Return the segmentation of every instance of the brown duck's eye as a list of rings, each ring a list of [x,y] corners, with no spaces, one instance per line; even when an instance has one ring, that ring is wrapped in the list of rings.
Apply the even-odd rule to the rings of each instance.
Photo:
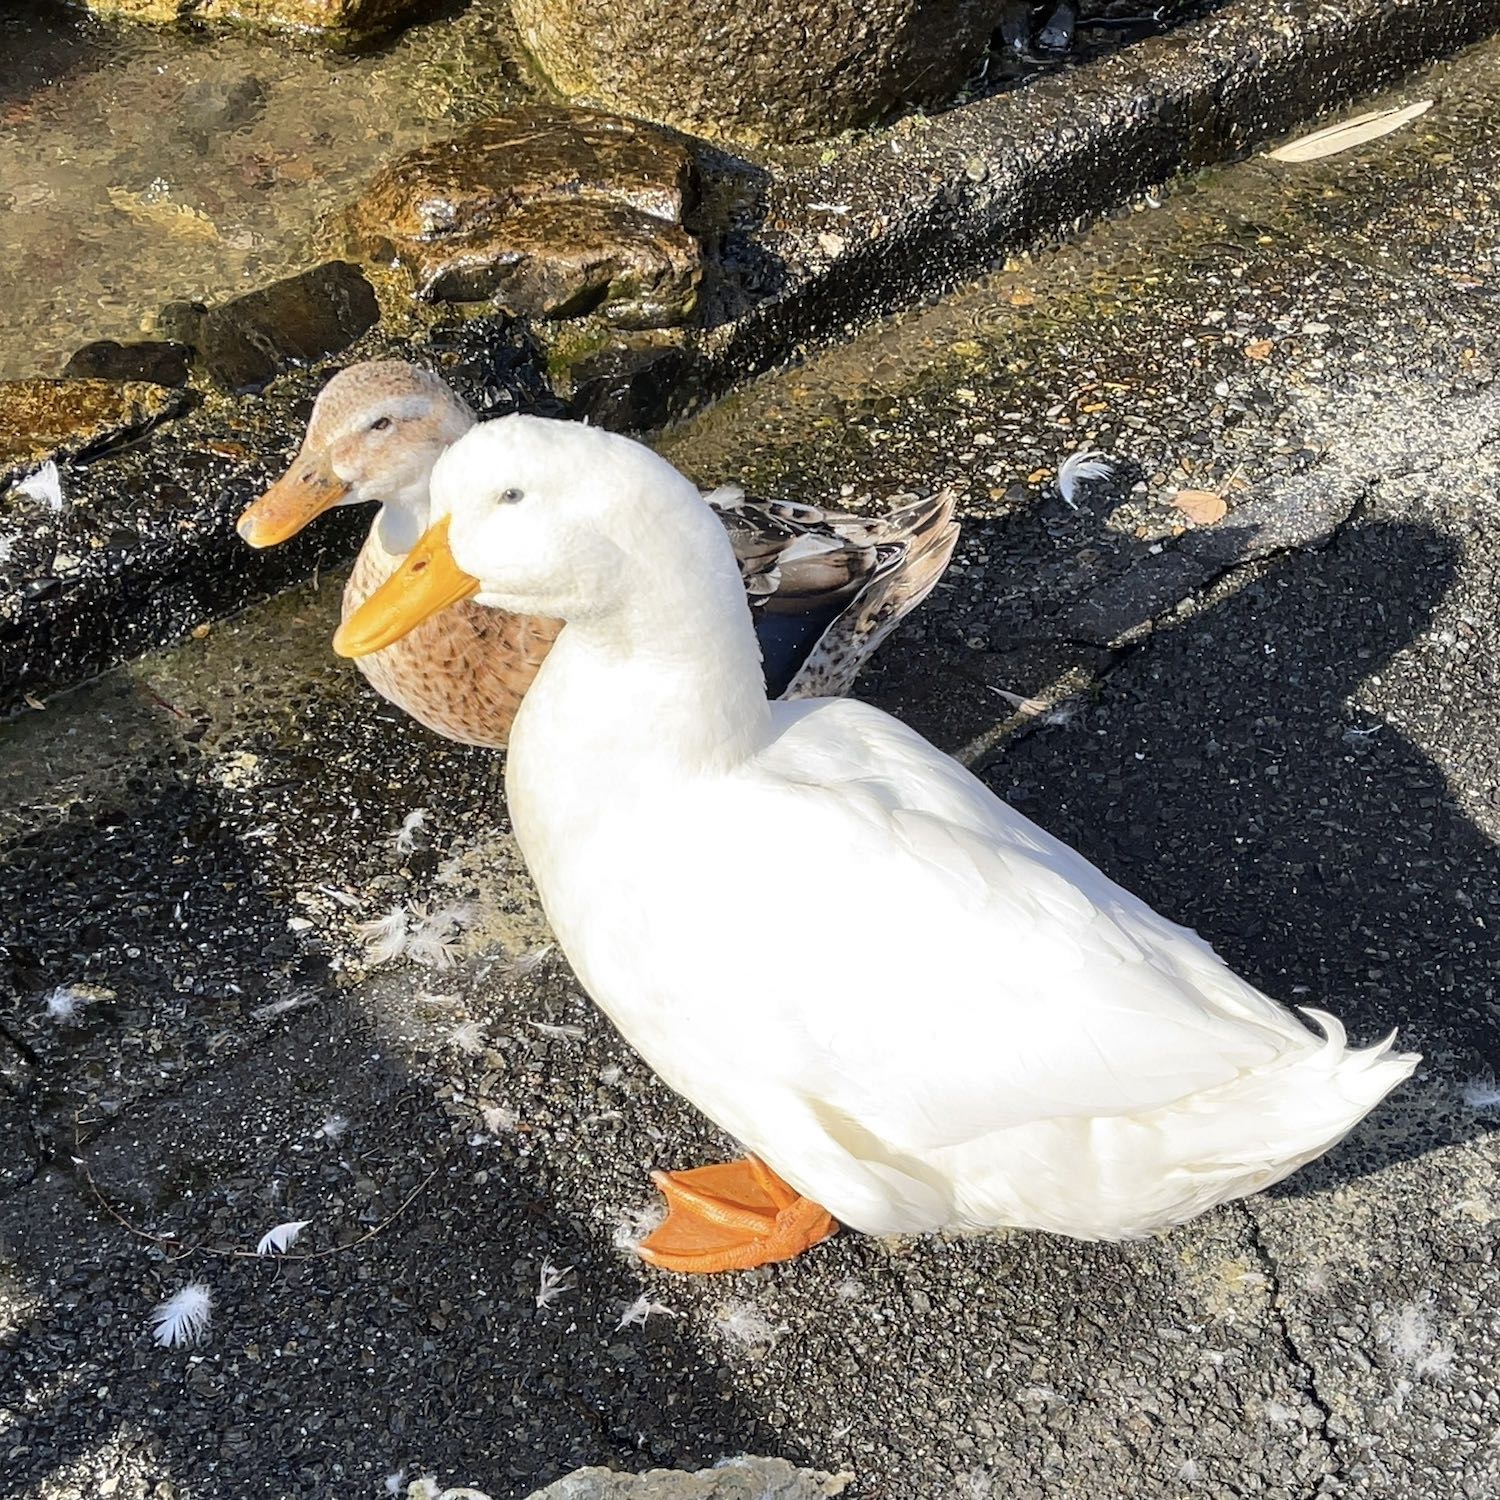
[[[392,423],[392,419],[388,416],[382,416],[374,421],[371,425],[371,430],[376,431],[382,431],[391,427]]]
[[[524,497],[524,492],[518,488],[511,487],[504,490],[500,497],[502,503],[512,504],[521,501]]]

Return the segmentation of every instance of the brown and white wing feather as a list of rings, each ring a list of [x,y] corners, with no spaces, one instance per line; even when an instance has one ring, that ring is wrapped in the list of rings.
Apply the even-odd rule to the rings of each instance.
[[[754,501],[731,489],[708,496],[727,528],[739,562],[761,641],[769,692],[782,697],[836,696],[846,692],[866,660],[896,624],[928,595],[950,560],[959,529],[953,518],[954,497],[948,492],[910,503],[883,516],[867,517],[784,501]]]

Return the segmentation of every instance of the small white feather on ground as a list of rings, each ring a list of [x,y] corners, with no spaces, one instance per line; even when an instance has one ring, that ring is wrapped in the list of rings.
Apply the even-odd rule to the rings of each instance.
[[[1057,488],[1060,496],[1070,508],[1077,509],[1076,496],[1080,485],[1088,481],[1110,478],[1114,472],[1114,460],[1100,450],[1080,450],[1065,457],[1059,465],[1057,477]]]
[[[407,951],[410,915],[404,903],[397,903],[379,917],[354,923],[354,930],[364,944],[366,961],[373,966],[393,962]]]
[[[395,845],[397,853],[404,854],[413,852],[417,845],[417,834],[425,829],[429,815],[426,808],[418,807],[405,815],[400,826],[395,835]]]
[[[55,1025],[72,1025],[78,1021],[89,997],[77,988],[65,985],[55,987],[42,999],[46,1019]]]
[[[1453,1346],[1439,1337],[1434,1326],[1430,1310],[1432,1299],[1430,1294],[1422,1301],[1415,1301],[1395,1310],[1382,1319],[1379,1326],[1380,1335],[1397,1359],[1408,1366],[1420,1377],[1442,1379],[1451,1373],[1456,1357]]]
[[[1425,114],[1432,106],[1434,100],[1428,99],[1403,107],[1399,106],[1365,113],[1346,121],[1317,130],[1266,153],[1269,159],[1282,162],[1297,163],[1322,159],[1354,148],[1390,134]]]
[[[207,1332],[211,1324],[213,1301],[211,1291],[202,1282],[190,1282],[155,1307],[150,1316],[153,1338],[160,1346],[167,1347],[198,1342]]]
[[[553,1039],[582,1040],[586,1035],[584,1028],[578,1025],[545,1022],[529,1019],[525,1023],[542,1035]]]
[[[503,965],[503,970],[507,977],[520,978],[530,974],[550,961],[556,951],[555,944],[546,944],[516,957]]]
[[[714,1328],[726,1341],[752,1351],[769,1349],[788,1328],[786,1324],[772,1324],[765,1314],[748,1302],[731,1302],[725,1304],[714,1317]]]
[[[468,1019],[454,1025],[447,1030],[445,1040],[447,1046],[467,1055],[478,1055],[484,1051],[487,1038],[487,1022],[475,1019]]]
[[[1500,1108],[1500,1087],[1492,1075],[1472,1079],[1463,1084],[1461,1092],[1464,1104],[1470,1109],[1483,1112]]]
[[[61,513],[65,504],[57,464],[50,460],[14,486],[14,493],[42,502],[54,513]]]
[[[550,1306],[566,1293],[576,1289],[571,1267],[558,1267],[549,1261],[544,1261],[540,1269],[538,1290],[535,1296],[535,1305],[539,1310]]]
[[[643,1294],[623,1310],[615,1331],[631,1326],[643,1326],[652,1315],[672,1318],[676,1316],[669,1308]]]
[[[309,993],[285,997],[254,1008],[250,1013],[252,1020],[266,1020],[311,1005],[318,997],[314,994]]]
[[[474,919],[474,908],[466,903],[448,903],[429,912],[420,907],[413,907],[412,914],[416,924],[406,938],[405,955],[422,966],[446,969],[455,967],[464,950],[464,930]]]
[[[256,1254],[260,1256],[284,1254],[297,1239],[310,1221],[302,1220],[285,1222],[274,1227],[265,1233],[257,1243]]]
[[[340,1141],[348,1131],[350,1122],[347,1116],[339,1113],[329,1113],[314,1133],[314,1138],[336,1143]]]

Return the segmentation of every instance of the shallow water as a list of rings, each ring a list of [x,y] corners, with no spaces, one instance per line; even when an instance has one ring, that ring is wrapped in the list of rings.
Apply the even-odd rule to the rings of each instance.
[[[312,236],[322,215],[348,201],[382,161],[494,110],[522,92],[509,37],[507,0],[479,0],[439,23],[410,28],[380,48],[355,55],[333,52],[308,40],[236,30],[186,31],[108,23],[37,0],[23,0],[0,15],[0,324],[0,378],[55,373],[76,346],[95,337],[128,337],[165,300],[224,298],[299,268],[313,259]]]
[[[74,349],[90,339],[134,337],[162,302],[185,298],[212,302],[312,264],[314,233],[324,215],[350,201],[381,162],[494,111],[528,91],[505,0],[471,0],[368,51],[341,54],[307,38],[234,29],[175,29],[107,22],[45,0],[13,0],[0,19],[0,378],[56,373]],[[998,48],[970,92],[987,93],[1098,54],[1213,5],[1211,0],[1161,6],[1146,0],[1090,5],[1069,56]]]

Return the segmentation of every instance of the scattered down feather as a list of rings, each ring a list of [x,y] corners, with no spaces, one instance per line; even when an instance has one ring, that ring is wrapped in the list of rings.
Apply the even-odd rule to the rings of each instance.
[[[43,998],[43,1008],[47,1019],[54,1025],[73,1025],[79,1021],[89,996],[79,989],[72,986],[56,986]]]
[[[200,1282],[190,1282],[156,1306],[150,1316],[152,1335],[156,1343],[164,1347],[200,1342],[211,1326],[213,1302],[212,1294],[206,1285]]]
[[[1109,478],[1114,473],[1114,461],[1106,454],[1097,450],[1080,450],[1065,457],[1058,468],[1057,485],[1060,496],[1070,508],[1077,509],[1076,497],[1081,484],[1090,481]]]
[[[539,1310],[552,1305],[563,1295],[575,1289],[572,1267],[559,1268],[549,1261],[544,1261],[540,1269],[538,1290],[535,1296],[535,1305]]]
[[[54,513],[61,513],[65,504],[57,463],[50,460],[14,486],[14,493],[39,501]]]
[[[653,1316],[675,1317],[674,1313],[664,1305],[651,1299],[643,1294],[623,1310],[615,1331],[631,1326],[642,1326]]]

